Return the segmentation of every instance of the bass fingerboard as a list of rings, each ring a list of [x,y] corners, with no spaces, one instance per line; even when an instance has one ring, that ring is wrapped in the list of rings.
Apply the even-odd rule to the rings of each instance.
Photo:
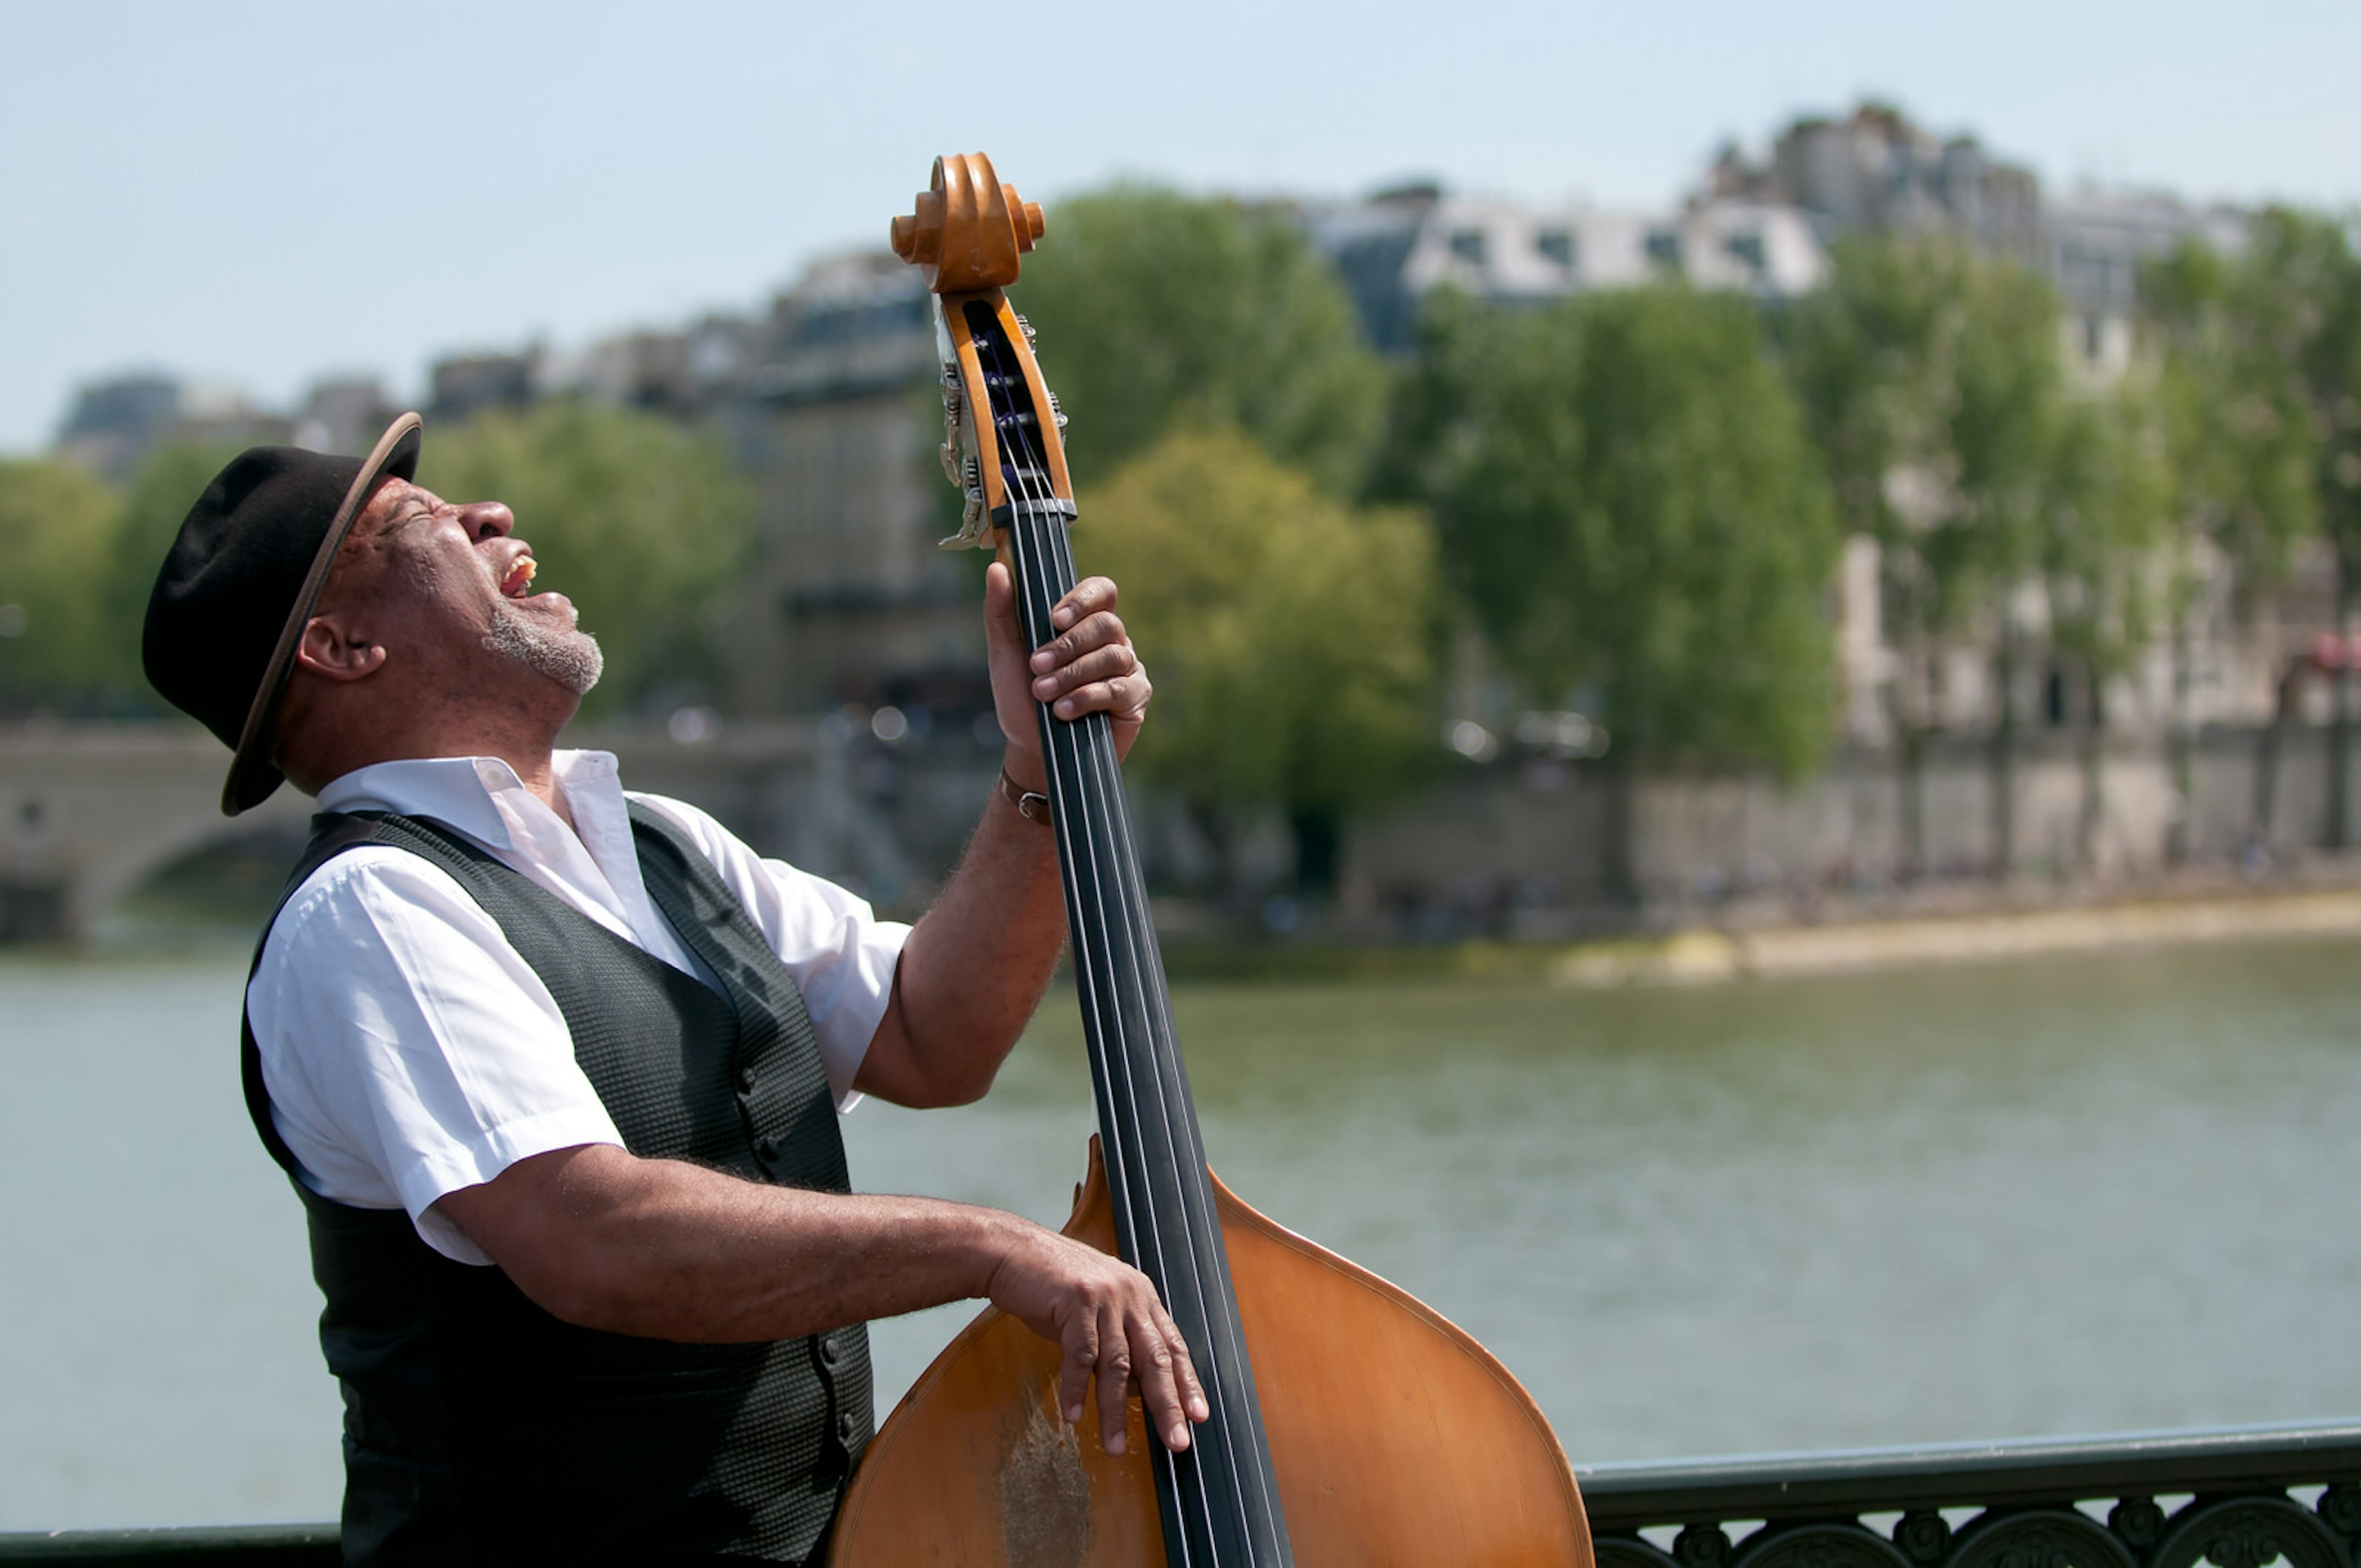
[[[1066,721],[1037,704],[1104,1156],[1121,1255],[1153,1281],[1187,1343],[1213,1411],[1178,1456],[1149,1435],[1169,1563],[1195,1568],[1275,1568],[1293,1562],[1190,1090],[1172,1021],[1168,987],[1141,875],[1110,723],[1102,712]],[[1027,381],[994,311],[972,299],[962,306],[983,372],[1008,502],[992,520],[1007,531],[1026,641],[1035,649],[1055,637],[1049,611],[1078,581],[1069,532],[1075,508],[1051,493]]]

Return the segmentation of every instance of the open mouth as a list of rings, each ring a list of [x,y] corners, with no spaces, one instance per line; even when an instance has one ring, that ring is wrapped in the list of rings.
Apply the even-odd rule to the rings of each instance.
[[[501,583],[500,589],[502,596],[513,599],[524,598],[537,571],[537,564],[533,556],[528,554],[520,557]]]

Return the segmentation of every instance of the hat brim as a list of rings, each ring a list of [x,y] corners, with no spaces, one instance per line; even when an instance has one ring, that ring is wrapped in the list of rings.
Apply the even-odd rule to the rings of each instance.
[[[258,685],[224,785],[221,805],[225,815],[234,817],[265,801],[285,779],[273,760],[273,718],[291,673],[300,641],[343,543],[376,486],[389,475],[407,480],[414,478],[423,436],[423,421],[417,412],[406,412],[394,421],[378,441],[345,496],[324,537]]]

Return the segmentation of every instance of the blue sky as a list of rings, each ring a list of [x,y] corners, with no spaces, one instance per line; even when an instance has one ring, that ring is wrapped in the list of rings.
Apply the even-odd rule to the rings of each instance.
[[[1938,130],[1968,129],[2059,183],[2087,176],[2235,198],[2361,204],[2361,5],[1994,2],[1966,8],[1886,4],[1694,5],[1204,3],[1155,8],[1036,2],[993,19],[974,7],[693,4],[122,4],[0,0],[0,453],[44,446],[76,381],[125,367],[160,367],[280,401],[323,371],[372,370],[406,393],[436,353],[544,337],[566,346],[619,327],[758,302],[816,253],[880,238],[939,151],[981,148],[1035,200],[1129,174],[1199,188],[1345,194],[1411,172],[1483,192],[1646,205],[1673,200],[1725,137],[1760,143],[1794,111],[1839,109],[1864,92],[1897,99]]]

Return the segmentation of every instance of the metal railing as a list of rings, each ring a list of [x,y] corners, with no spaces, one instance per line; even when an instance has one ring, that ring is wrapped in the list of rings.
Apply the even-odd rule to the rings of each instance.
[[[1602,1568],[2261,1568],[2283,1558],[2290,1568],[2356,1568],[2361,1536],[2361,1422],[2102,1436],[2084,1439],[1767,1456],[1658,1464],[1596,1466],[1578,1473]],[[1646,1539],[1671,1530],[1666,1546]]]
[[[71,1561],[82,1563],[201,1565],[204,1568],[333,1568],[341,1562],[337,1527],[330,1524],[87,1530],[0,1534],[0,1562]]]
[[[1577,1471],[1602,1568],[2191,1568],[2203,1561],[2221,1568],[2361,1568],[2361,1421],[1582,1467]],[[0,1534],[0,1562],[67,1561],[117,1564],[203,1563],[204,1568],[292,1568],[338,1562],[334,1525]]]

